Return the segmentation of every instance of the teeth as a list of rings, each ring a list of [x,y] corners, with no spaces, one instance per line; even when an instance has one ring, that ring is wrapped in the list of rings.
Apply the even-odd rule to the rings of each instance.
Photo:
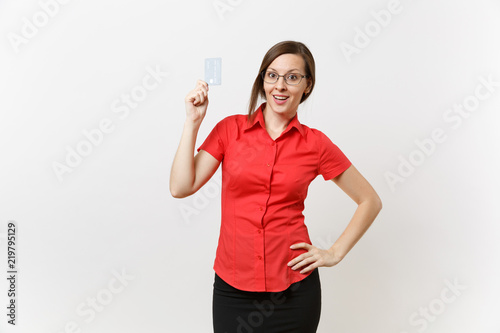
[[[285,100],[289,97],[275,96],[273,96],[277,99],[280,100]]]

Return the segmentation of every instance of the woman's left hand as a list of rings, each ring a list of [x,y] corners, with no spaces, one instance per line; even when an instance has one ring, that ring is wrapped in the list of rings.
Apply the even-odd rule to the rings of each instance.
[[[313,270],[318,267],[331,267],[339,263],[342,259],[336,255],[330,250],[325,250],[321,249],[309,244],[305,243],[292,244],[291,249],[305,249],[309,251],[298,256],[292,260],[288,264],[292,270],[296,270],[307,265],[309,265],[299,272],[303,274]]]

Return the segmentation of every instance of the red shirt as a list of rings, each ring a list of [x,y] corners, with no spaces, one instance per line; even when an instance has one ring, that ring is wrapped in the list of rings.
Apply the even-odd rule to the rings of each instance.
[[[263,114],[265,103],[260,106],[249,123],[246,115],[230,115],[218,123],[198,150],[204,150],[222,162],[221,227],[214,267],[215,272],[227,283],[239,290],[263,292],[276,292],[286,290],[292,283],[302,280],[310,274],[292,270],[287,264],[290,260],[307,251],[303,249],[295,250],[290,249],[290,245],[301,242],[311,243],[304,220],[303,210],[309,184],[320,174],[327,180],[331,180],[348,168],[352,164],[338,147],[321,131],[302,125],[295,116],[281,135],[274,141],[265,130]]]

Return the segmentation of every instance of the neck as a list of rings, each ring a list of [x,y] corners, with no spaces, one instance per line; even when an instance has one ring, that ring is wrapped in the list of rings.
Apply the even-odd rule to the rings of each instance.
[[[267,104],[263,111],[264,120],[267,131],[274,134],[281,134],[286,128],[290,122],[294,117],[296,115],[296,111],[292,113],[278,114],[269,110]]]

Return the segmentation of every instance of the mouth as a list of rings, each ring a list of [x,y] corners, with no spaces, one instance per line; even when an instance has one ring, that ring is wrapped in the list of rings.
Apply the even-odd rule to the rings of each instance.
[[[289,96],[279,95],[273,95],[273,98],[276,103],[280,105],[284,104],[287,100],[288,100]]]

